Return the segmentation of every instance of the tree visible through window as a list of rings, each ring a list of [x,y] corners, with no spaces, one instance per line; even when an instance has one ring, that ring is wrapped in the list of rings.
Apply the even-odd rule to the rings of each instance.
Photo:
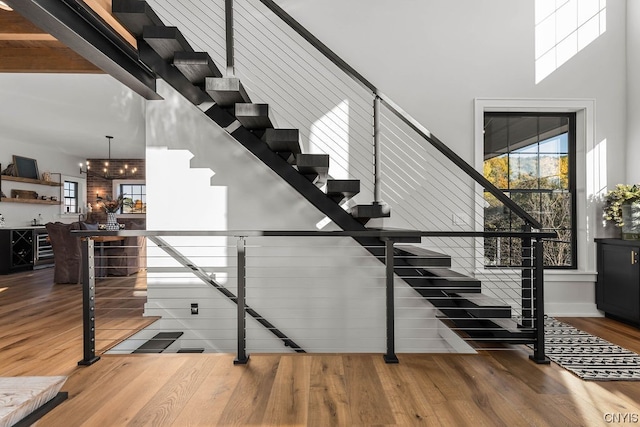
[[[128,213],[146,213],[146,184],[120,184],[120,194],[123,194],[125,202],[121,209],[121,213],[125,214]]]
[[[564,114],[485,113],[484,176],[521,206],[542,224],[544,231],[557,231],[559,238],[545,243],[544,266],[555,267],[576,268],[575,201],[575,114]],[[485,264],[489,266],[521,266],[521,239],[499,238],[485,239]],[[485,192],[485,230],[522,231],[523,221],[507,209],[490,194]]]

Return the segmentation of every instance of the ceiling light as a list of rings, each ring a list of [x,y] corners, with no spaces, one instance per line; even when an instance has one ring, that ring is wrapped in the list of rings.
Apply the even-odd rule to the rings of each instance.
[[[0,1],[0,9],[2,9],[8,11],[13,11],[13,10],[8,4],[3,1]]]
[[[106,136],[108,143],[108,160],[104,161],[102,174],[91,169],[91,165],[87,159],[86,166],[82,163],[79,164],[81,173],[87,174],[87,176],[93,176],[108,180],[120,179],[130,177],[131,175],[135,176],[137,172],[137,168],[129,169],[127,164],[125,164],[123,169],[119,169],[119,173],[115,173],[110,167],[111,157],[111,141],[114,136]]]

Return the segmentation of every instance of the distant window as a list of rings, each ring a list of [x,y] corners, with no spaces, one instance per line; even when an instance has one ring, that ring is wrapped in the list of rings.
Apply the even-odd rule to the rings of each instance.
[[[78,182],[68,181],[64,180],[64,209],[65,213],[78,213]]]
[[[126,214],[133,213],[146,213],[146,184],[120,184],[120,194],[123,194],[125,202],[121,209],[120,213]]]

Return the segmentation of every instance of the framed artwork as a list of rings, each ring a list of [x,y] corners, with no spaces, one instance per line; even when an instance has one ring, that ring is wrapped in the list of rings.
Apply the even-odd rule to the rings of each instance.
[[[13,162],[15,166],[16,170],[16,176],[26,178],[36,179],[40,179],[39,171],[38,170],[37,161],[34,159],[13,155]]]

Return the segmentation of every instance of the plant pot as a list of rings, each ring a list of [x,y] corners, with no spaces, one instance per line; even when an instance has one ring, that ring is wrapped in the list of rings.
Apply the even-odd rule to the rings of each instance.
[[[116,218],[116,213],[108,212],[107,211],[107,215],[106,230],[111,231],[118,231],[119,229],[119,225]]]
[[[626,204],[622,205],[621,209],[623,222],[622,229],[622,238],[625,240],[640,240],[640,203],[636,202],[637,203]]]

